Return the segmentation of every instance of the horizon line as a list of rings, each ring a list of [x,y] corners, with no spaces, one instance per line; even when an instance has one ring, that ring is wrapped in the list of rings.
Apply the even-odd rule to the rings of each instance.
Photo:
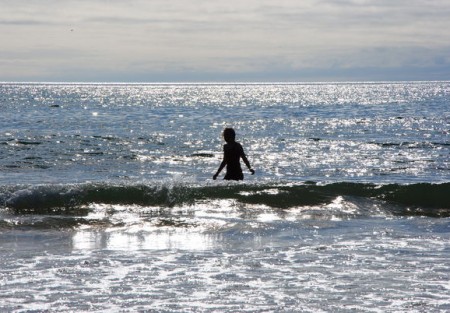
[[[394,83],[423,83],[450,82],[450,80],[371,80],[363,81],[350,80],[348,81],[274,81],[270,82],[264,81],[226,81],[222,82],[216,81],[206,81],[178,82],[176,81],[172,82],[168,81],[154,82],[112,82],[90,81],[15,81],[0,81],[0,84],[20,84],[24,85],[28,84],[30,85],[34,84],[51,85],[285,85],[318,84],[371,84]]]

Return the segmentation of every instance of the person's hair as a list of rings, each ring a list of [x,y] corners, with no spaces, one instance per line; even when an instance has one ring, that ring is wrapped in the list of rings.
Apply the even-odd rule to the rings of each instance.
[[[226,142],[230,142],[235,141],[235,132],[233,128],[225,128],[223,132],[223,136]]]

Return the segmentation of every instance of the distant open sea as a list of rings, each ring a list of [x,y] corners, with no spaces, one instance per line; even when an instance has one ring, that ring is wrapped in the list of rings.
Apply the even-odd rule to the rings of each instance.
[[[0,83],[0,312],[450,312],[450,82],[399,82],[357,83],[268,84],[102,84]],[[222,132],[225,127],[233,127],[256,173],[253,177],[244,168],[244,182],[230,182],[211,179],[222,159]]]

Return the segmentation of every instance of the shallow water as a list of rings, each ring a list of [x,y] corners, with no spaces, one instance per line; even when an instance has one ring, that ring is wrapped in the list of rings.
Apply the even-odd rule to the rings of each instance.
[[[371,218],[358,221],[288,220],[260,214],[246,219],[246,230],[233,227],[204,232],[200,229],[163,226],[156,230],[145,226],[108,229],[87,229],[59,231],[7,231],[2,234],[2,309],[22,311],[37,310],[64,311],[70,310],[85,311],[245,311],[252,312],[281,311],[311,311],[444,312],[450,309],[448,256],[449,229],[448,220]]]
[[[449,180],[450,82],[421,82],[413,83],[158,85],[0,84],[0,237],[0,311],[11,312],[129,312],[142,311],[237,312],[297,311],[302,312],[444,312],[450,310],[450,278],[448,259],[450,255],[450,189]],[[257,173],[239,184],[211,180],[221,160],[221,132],[225,126],[233,126]]]

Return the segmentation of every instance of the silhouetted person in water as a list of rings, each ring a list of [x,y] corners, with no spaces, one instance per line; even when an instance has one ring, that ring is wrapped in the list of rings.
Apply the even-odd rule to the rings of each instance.
[[[225,166],[227,166],[226,171],[225,180],[243,180],[244,176],[241,168],[240,159],[241,158],[253,176],[255,172],[252,168],[244,152],[243,148],[241,144],[235,141],[235,133],[234,129],[230,128],[226,128],[223,133],[223,136],[226,143],[223,148],[224,154],[223,159],[216,173],[213,177],[214,181]]]

